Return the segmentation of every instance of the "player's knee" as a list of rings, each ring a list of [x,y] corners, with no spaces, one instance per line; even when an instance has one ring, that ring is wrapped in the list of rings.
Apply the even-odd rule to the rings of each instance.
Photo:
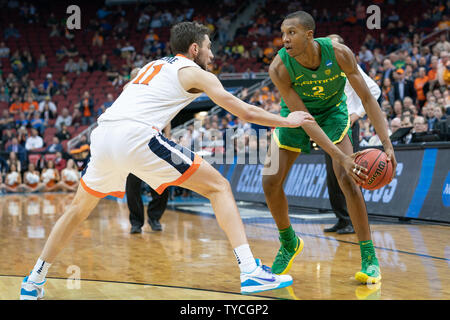
[[[355,182],[352,177],[345,173],[346,172],[342,172],[337,176],[338,178],[339,184],[344,194],[355,194],[359,191],[359,187]]]
[[[283,183],[282,178],[277,175],[263,175],[262,178],[262,185],[265,192],[271,192],[281,187]]]
[[[206,196],[209,197],[214,195],[217,194],[232,193],[231,186],[228,180],[219,174],[218,176],[214,178],[209,187],[206,193]]]

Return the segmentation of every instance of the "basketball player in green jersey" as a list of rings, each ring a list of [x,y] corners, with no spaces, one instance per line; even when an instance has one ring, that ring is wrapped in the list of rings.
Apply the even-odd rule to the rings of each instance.
[[[287,16],[281,26],[284,47],[278,53],[270,65],[269,75],[282,96],[281,115],[286,116],[291,112],[299,110],[309,112],[315,119],[315,123],[296,128],[276,128],[273,134],[272,145],[263,173],[263,187],[267,203],[279,230],[281,246],[272,266],[272,273],[284,274],[290,270],[294,258],[303,250],[303,240],[296,235],[290,223],[287,199],[283,190],[283,184],[291,167],[300,152],[310,153],[310,137],[333,158],[333,168],[346,199],[348,210],[360,244],[362,266],[361,271],[356,273],[355,278],[362,283],[378,283],[381,279],[381,273],[372,242],[365,203],[359,184],[368,177],[353,163],[354,156],[351,138],[350,120],[347,109],[344,89],[347,79],[361,100],[367,114],[381,140],[389,161],[393,164],[395,173],[396,161],[393,149],[379,105],[373,97],[357,68],[356,60],[351,50],[344,45],[334,42],[329,38],[314,38],[315,22],[311,15],[303,11],[297,11]],[[274,174],[269,173],[267,169],[277,157],[279,162],[279,170]]]

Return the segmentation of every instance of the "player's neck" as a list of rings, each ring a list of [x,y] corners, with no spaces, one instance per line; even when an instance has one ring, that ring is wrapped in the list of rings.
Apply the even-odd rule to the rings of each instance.
[[[294,58],[304,67],[312,70],[316,70],[320,66],[321,62],[321,49],[320,44],[313,40],[307,47],[305,51]]]

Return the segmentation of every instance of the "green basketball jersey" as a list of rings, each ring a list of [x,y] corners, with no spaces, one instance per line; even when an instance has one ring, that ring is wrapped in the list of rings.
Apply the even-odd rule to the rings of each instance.
[[[289,73],[292,86],[304,103],[308,110],[313,115],[320,114],[333,107],[343,104],[345,105],[346,97],[344,90],[346,79],[345,75],[337,63],[331,39],[325,37],[313,39],[321,46],[321,62],[318,70],[312,70],[304,67],[288,54],[285,48],[280,49],[278,53]],[[281,101],[282,113],[285,115],[288,109],[283,99]]]

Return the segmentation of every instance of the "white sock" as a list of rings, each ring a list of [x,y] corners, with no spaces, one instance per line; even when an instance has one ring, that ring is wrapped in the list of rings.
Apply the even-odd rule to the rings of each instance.
[[[255,260],[248,244],[244,244],[234,249],[233,251],[236,257],[241,272],[248,273],[249,273],[255,270],[257,266]]]
[[[39,258],[37,262],[32,271],[31,275],[29,276],[29,280],[34,282],[36,283],[40,283],[44,281],[47,274],[48,270],[51,265],[51,264],[44,261]]]

